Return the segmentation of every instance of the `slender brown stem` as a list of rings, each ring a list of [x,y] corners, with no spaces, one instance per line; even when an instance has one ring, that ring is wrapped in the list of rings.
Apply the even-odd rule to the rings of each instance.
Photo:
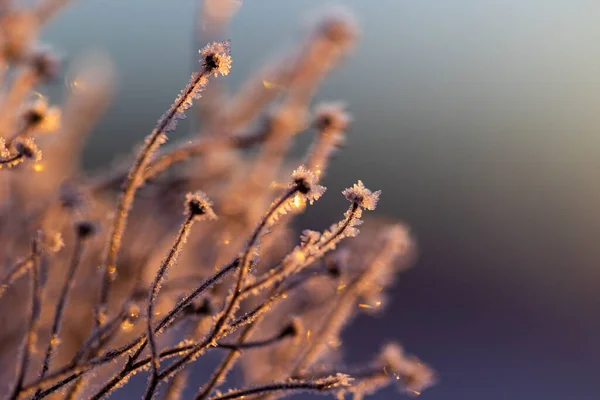
[[[116,263],[118,254],[127,223],[127,219],[133,203],[136,191],[144,182],[144,172],[150,161],[150,157],[164,141],[166,131],[173,129],[172,125],[180,110],[185,109],[184,105],[190,102],[196,93],[205,86],[211,71],[203,67],[201,71],[192,76],[192,80],[172,105],[166,114],[159,120],[159,124],[149,136],[129,172],[128,177],[118,203],[107,246],[105,253],[104,272],[97,314],[99,324],[105,312],[111,284],[116,275]]]
[[[74,284],[74,279],[76,271],[80,263],[83,250],[83,240],[78,235],[75,243],[71,262],[66,279],[61,289],[58,301],[56,305],[53,323],[51,330],[49,339],[44,356],[42,365],[42,369],[40,373],[40,378],[44,377],[48,371],[55,347],[58,343],[58,336],[64,315],[64,311],[67,301],[69,291],[71,290]],[[38,394],[36,394],[33,399],[38,399]]]
[[[303,380],[283,382],[273,383],[246,389],[234,390],[226,394],[212,397],[210,400],[224,400],[243,399],[249,396],[260,394],[277,392],[280,391],[292,391],[305,390],[322,391],[330,389],[339,385],[342,383],[341,379],[336,377],[330,377],[320,380]]]
[[[27,332],[18,362],[17,371],[14,385],[7,399],[16,400],[22,391],[24,379],[29,365],[31,352],[34,348],[41,307],[42,290],[39,273],[39,259],[40,255],[37,240],[34,240],[32,246],[33,262],[33,266],[29,269],[31,282],[31,309]]]
[[[92,369],[99,364],[89,364],[81,367],[72,373],[46,389],[41,391],[40,398],[43,398],[55,392]],[[161,352],[160,355],[161,359],[164,359],[176,356],[192,348],[194,344],[186,344],[172,347]],[[132,368],[128,371],[127,376],[128,376],[150,365],[151,361],[151,357],[147,357],[132,364]],[[30,391],[44,384],[44,380],[34,385],[31,385],[24,389],[24,391]],[[115,386],[111,386],[109,391],[102,393],[98,399],[107,394],[115,388]]]
[[[196,218],[194,214],[190,213],[183,224],[174,243],[165,259],[162,263],[156,275],[152,286],[149,292],[147,311],[147,334],[148,342],[152,359],[152,380],[157,380],[160,366],[156,342],[153,326],[154,303],[160,291],[161,284],[169,268],[175,264],[178,255],[187,239],[187,237]]]
[[[34,255],[32,254],[20,261],[12,267],[7,276],[3,278],[0,284],[0,298],[1,298],[9,286],[18,278],[28,271],[28,270],[33,264]]]

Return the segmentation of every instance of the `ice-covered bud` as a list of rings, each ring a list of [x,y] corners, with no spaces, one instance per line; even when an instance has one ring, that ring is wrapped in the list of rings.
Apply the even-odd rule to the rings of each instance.
[[[302,166],[301,166],[292,173],[292,187],[295,187],[299,193],[303,195],[310,204],[319,199],[325,191],[326,188],[317,184],[318,178],[316,174]]]
[[[20,138],[15,141],[14,146],[19,155],[25,158],[33,160],[37,162],[41,160],[42,156],[41,152],[38,148],[33,138],[24,138],[22,139]]]
[[[201,62],[207,74],[214,74],[215,77],[220,74],[224,76],[228,74],[231,68],[232,60],[230,53],[230,41],[224,41],[220,42],[214,42],[206,46],[200,50],[201,58]]]
[[[376,207],[380,197],[381,191],[373,192],[365,187],[360,179],[353,187],[345,189],[342,193],[346,198],[349,201],[364,209],[370,210],[374,210]]]
[[[206,194],[200,191],[193,193],[189,193],[186,195],[185,206],[185,214],[191,216],[195,219],[207,219],[211,220],[218,219],[212,208],[212,203]]]
[[[314,128],[322,132],[326,132],[328,130],[345,131],[352,120],[352,117],[345,110],[345,104],[342,102],[324,102],[316,106],[314,113],[313,124]]]

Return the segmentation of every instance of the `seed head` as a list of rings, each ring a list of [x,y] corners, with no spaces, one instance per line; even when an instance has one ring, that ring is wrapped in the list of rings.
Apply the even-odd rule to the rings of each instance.
[[[35,160],[37,162],[41,160],[42,156],[41,152],[38,148],[33,138],[25,138],[16,140],[15,145],[14,143],[15,148],[19,155],[23,156],[24,158],[31,159]]]
[[[193,193],[189,193],[186,195],[185,206],[186,211],[185,214],[190,215],[196,219],[206,219],[213,220],[217,218],[217,217],[212,208],[212,203],[206,194],[200,191]]]
[[[41,133],[50,133],[54,132],[59,128],[61,120],[61,110],[57,107],[49,107],[46,99],[42,97],[37,99],[26,107],[22,115],[22,117],[27,127],[35,130]]]
[[[202,64],[208,74],[214,74],[215,77],[220,74],[224,76],[228,74],[230,70],[232,61],[230,54],[230,41],[224,41],[222,42],[214,42],[206,46],[200,50]]]
[[[313,123],[314,128],[322,132],[331,129],[338,131],[345,131],[352,120],[352,118],[345,110],[345,104],[342,102],[325,102],[318,105],[315,109]]]
[[[381,191],[373,192],[365,187],[360,179],[352,188],[346,188],[342,193],[346,198],[349,201],[355,204],[364,209],[371,210],[375,209],[379,199]]]
[[[91,221],[86,220],[76,221],[76,227],[75,225],[76,232],[79,238],[83,240],[88,238],[94,235],[97,231],[97,225]]]
[[[316,174],[302,166],[301,166],[292,173],[292,185],[296,187],[299,193],[303,195],[310,204],[319,199],[325,191],[326,188],[317,184],[318,178]]]
[[[339,6],[335,6],[323,11],[321,16],[317,19],[316,28],[316,33],[342,48],[348,48],[353,46],[359,35],[359,30],[355,15],[347,9]]]
[[[37,73],[41,80],[47,81],[56,78],[60,70],[61,64],[58,58],[48,47],[40,47],[36,48],[30,57],[30,63]]]

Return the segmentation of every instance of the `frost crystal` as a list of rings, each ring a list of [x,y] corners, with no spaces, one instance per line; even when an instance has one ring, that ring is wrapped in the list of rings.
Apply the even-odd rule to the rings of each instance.
[[[0,138],[0,158],[8,158],[10,155],[10,151],[7,149],[5,139],[1,137]]]
[[[292,174],[292,179],[293,183],[291,187],[296,186],[300,194],[304,195],[307,201],[312,204],[322,196],[326,189],[326,188],[317,184],[318,178],[314,172],[305,168],[304,166],[299,166]]]
[[[208,45],[201,49],[200,53],[202,57],[201,61],[205,69],[208,74],[214,74],[215,77],[220,74],[224,76],[228,74],[230,70],[232,61],[230,54],[230,41],[224,41],[222,42],[215,42]]]
[[[346,198],[349,201],[356,204],[360,207],[369,210],[373,210],[376,208],[381,192],[381,191],[373,192],[365,187],[360,179],[352,188],[345,189],[342,193]]]
[[[38,148],[33,138],[26,138],[24,139],[18,139],[15,143],[15,148],[19,154],[25,158],[31,159],[36,162],[40,161],[42,157],[42,153]]]

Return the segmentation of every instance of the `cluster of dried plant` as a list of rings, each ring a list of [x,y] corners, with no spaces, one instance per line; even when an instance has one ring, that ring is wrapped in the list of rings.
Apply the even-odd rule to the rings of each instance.
[[[396,274],[409,265],[413,247],[405,226],[373,221],[366,236],[357,236],[363,212],[375,209],[381,192],[368,190],[360,180],[343,192],[350,206],[325,232],[305,230],[296,243],[293,219],[321,197],[326,189],[320,185],[333,152],[342,144],[350,119],[342,103],[319,104],[310,112],[311,100],[322,80],[352,49],[358,30],[349,15],[325,12],[295,50],[267,65],[232,95],[218,81],[233,66],[228,42],[220,40],[237,2],[204,0],[200,22],[207,44],[201,51],[198,69],[139,149],[129,159],[95,175],[82,172],[80,156],[84,137],[105,110],[111,95],[112,72],[108,63],[98,59],[78,66],[73,89],[63,104],[54,106],[35,90],[61,73],[60,62],[36,41],[40,27],[64,5],[64,0],[47,0],[35,5],[19,6],[9,1],[0,1],[0,253],[3,262],[0,292],[0,381],[7,399],[77,398],[96,399],[107,397],[141,370],[149,374],[143,398],[180,399],[185,388],[197,399],[275,398],[306,390],[359,399],[395,382],[404,392],[418,394],[434,382],[433,371],[394,343],[388,343],[370,363],[355,367],[343,364],[341,334],[355,314],[380,310]],[[202,126],[198,134],[180,144],[162,146],[195,100]],[[305,129],[314,132],[314,142],[303,160],[291,160],[288,154],[294,137]],[[223,356],[211,376],[195,376],[189,367],[208,352]],[[241,371],[240,390],[223,383],[234,366]]]

